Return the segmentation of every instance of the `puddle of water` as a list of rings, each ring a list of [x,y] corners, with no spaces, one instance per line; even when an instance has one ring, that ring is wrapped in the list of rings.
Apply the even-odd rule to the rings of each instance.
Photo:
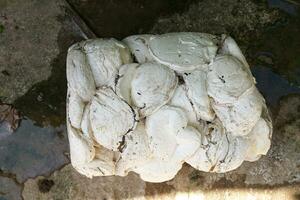
[[[66,127],[63,125],[55,128],[50,126],[46,127],[40,127],[35,124],[35,122],[29,119],[23,119],[19,128],[13,133],[9,133],[9,134],[2,130],[0,133],[3,136],[0,141],[0,169],[5,173],[15,174],[18,182],[23,182],[28,178],[43,174],[47,175],[54,169],[56,169],[69,162],[68,156],[66,156],[69,150],[66,131]]]
[[[273,72],[272,69],[264,66],[255,66],[250,68],[257,82],[257,86],[259,90],[263,95],[270,106],[276,106],[280,99],[285,96],[291,94],[300,94],[300,88],[296,86],[291,85],[286,79],[279,75]]]
[[[21,196],[22,189],[21,189],[20,185],[16,184],[13,180],[7,177],[1,177],[0,175],[0,186],[1,184],[0,191],[0,200],[20,200],[22,199]],[[14,191],[13,193],[9,191]]]
[[[277,99],[278,90],[286,90],[283,94],[292,93],[300,87],[300,24],[300,9],[299,11],[300,1],[299,4],[293,4],[296,12],[286,17],[285,20],[277,24],[265,31],[261,38],[250,46],[247,53],[252,61],[252,66],[263,66],[270,69],[272,73],[266,74],[266,70],[261,70],[262,83],[266,82],[265,78],[269,80],[273,79],[273,84],[263,86],[264,90],[268,90],[272,91],[277,91],[273,99]],[[286,7],[284,3],[289,3],[289,1],[277,1],[269,0],[270,6],[274,5],[270,2],[282,2],[278,5],[283,11]],[[276,82],[279,79],[286,79],[288,83],[280,81]],[[256,76],[258,77],[260,72],[256,72]],[[287,88],[289,84],[291,88]],[[269,99],[273,98],[270,95]]]
[[[300,1],[294,0],[268,0],[268,3],[271,8],[278,8],[287,13],[292,15],[296,15],[297,13],[298,6],[300,6]]]
[[[299,5],[296,0],[295,2],[288,0],[268,0],[268,4],[270,8],[278,8],[288,14],[282,19],[282,20],[266,29],[256,41],[252,41],[251,44],[246,44],[247,48],[246,52],[247,58],[251,66],[251,70],[257,82],[257,87],[264,96],[268,105],[272,110],[276,111],[280,100],[286,96],[294,94],[300,94],[300,36],[300,14]]]
[[[12,133],[10,131],[9,133],[10,124],[8,122],[4,121],[0,123],[0,140],[4,139]]]
[[[49,79],[41,82],[35,85],[23,96],[14,102],[14,106],[21,112],[22,116],[27,116],[21,122],[20,127],[13,133],[7,132],[5,123],[0,124],[0,169],[2,173],[14,175],[17,181],[21,183],[31,177],[35,177],[39,175],[48,175],[57,169],[63,166],[69,162],[68,154],[69,150],[65,121],[66,89],[67,91],[66,70],[65,63],[68,47],[74,43],[83,39],[82,32],[72,23],[71,16],[66,15],[58,17],[63,25],[57,40],[59,46],[60,54],[52,63],[52,73]]]

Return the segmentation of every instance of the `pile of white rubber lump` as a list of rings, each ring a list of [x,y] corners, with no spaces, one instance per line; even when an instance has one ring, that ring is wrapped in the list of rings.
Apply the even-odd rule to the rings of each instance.
[[[67,75],[68,85],[67,108],[67,124],[70,149],[71,163],[76,170],[87,177],[116,175],[125,176],[131,171],[138,173],[143,180],[150,182],[162,182],[172,179],[177,173],[185,162],[200,171],[222,173],[238,168],[244,161],[254,161],[266,154],[271,145],[272,123],[264,99],[255,86],[256,82],[251,73],[245,58],[236,43],[231,37],[224,35],[220,37],[204,33],[181,32],[158,35],[136,35],[125,38],[122,42],[114,39],[91,39],[72,45],[69,49],[67,59]]]

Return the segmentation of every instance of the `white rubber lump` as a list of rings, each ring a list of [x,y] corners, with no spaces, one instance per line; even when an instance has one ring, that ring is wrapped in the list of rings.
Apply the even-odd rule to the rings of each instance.
[[[159,35],[146,34],[129,36],[122,41],[111,39],[95,39],[83,41],[73,45],[68,49],[67,64],[68,94],[67,99],[67,125],[70,148],[71,163],[78,172],[88,177],[117,175],[125,176],[130,172],[138,173],[144,181],[153,182],[163,182],[173,179],[185,162],[198,170],[215,173],[223,173],[236,169],[245,161],[255,161],[267,153],[271,145],[272,127],[272,122],[263,97],[255,86],[256,82],[251,73],[249,65],[234,39],[226,35],[219,36],[203,33],[182,32]]]

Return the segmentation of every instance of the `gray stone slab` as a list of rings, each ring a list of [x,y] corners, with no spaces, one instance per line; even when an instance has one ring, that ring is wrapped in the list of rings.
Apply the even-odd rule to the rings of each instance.
[[[23,199],[21,197],[22,188],[20,184],[18,184],[11,178],[0,176],[0,200],[19,200]]]

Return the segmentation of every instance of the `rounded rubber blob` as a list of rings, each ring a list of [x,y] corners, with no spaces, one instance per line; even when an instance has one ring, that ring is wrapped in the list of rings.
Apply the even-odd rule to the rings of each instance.
[[[106,86],[114,88],[115,84],[115,79],[119,69],[121,65],[131,62],[130,52],[128,48],[121,42],[114,39],[106,39],[108,40],[100,39],[90,40],[85,41],[82,45],[87,57],[87,60],[90,65],[94,77],[95,83],[97,87]]]
[[[96,89],[93,74],[88,63],[87,58],[83,51],[81,49],[79,44],[74,44],[76,45],[71,46],[68,51],[67,62],[67,75],[68,85],[72,91],[75,91],[83,100],[87,102],[90,101],[95,92]]]
[[[131,90],[132,89],[131,84],[132,81],[134,76],[135,76],[136,70],[139,65],[137,63],[134,63],[130,64],[122,65],[120,69],[119,68],[118,78],[116,86],[116,91],[117,95],[124,99],[128,104],[132,105]]]
[[[68,102],[68,117],[72,126],[76,128],[80,128],[83,115],[84,109],[85,106],[83,101],[74,91],[70,91],[69,93]]]
[[[184,112],[179,108],[171,106],[166,105],[150,116],[146,120],[146,132],[149,139],[150,148],[154,156],[163,159],[161,160],[166,160],[170,158],[174,153],[176,149],[177,145],[176,135],[180,130],[184,129],[187,125],[187,118]]]
[[[187,127],[178,131],[176,135],[177,144],[178,144],[177,148],[175,152],[175,156],[179,158],[179,160],[185,161],[186,160],[193,156],[201,144],[201,135],[198,131],[198,130],[191,126],[187,126]]]
[[[250,143],[246,156],[245,160],[250,161],[254,161],[258,160],[261,156],[262,155],[266,155],[270,147],[271,143],[270,135],[271,131],[271,130],[267,122],[262,118],[261,117],[250,133],[247,136],[249,144]]]
[[[243,95],[241,95],[239,99],[232,104],[225,106],[221,104],[213,103],[213,108],[221,121],[227,132],[233,135],[240,136],[247,135],[252,129],[260,118],[262,111],[264,102],[263,98],[256,88],[252,87],[246,91]]]
[[[210,63],[215,56],[217,51],[217,47],[214,41],[214,36],[209,34],[201,33],[193,33],[184,32],[180,33],[169,33],[161,35],[151,37],[149,43],[150,51],[156,61],[160,63],[168,66],[172,69],[176,71],[181,72],[189,71],[197,69],[202,69]]]
[[[215,115],[215,114],[211,106],[209,97],[207,93],[206,80],[206,72],[202,70],[195,70],[189,73],[184,73],[183,76],[186,85],[188,98],[189,98],[192,103],[194,109],[198,120],[212,121],[214,119]]]
[[[223,56],[218,56],[210,66],[207,75],[207,89],[208,95],[212,97],[214,101],[220,104],[232,103],[236,101],[246,90],[250,88],[254,85],[254,81],[251,74],[248,73],[241,61],[234,57],[229,55]]]
[[[195,112],[191,102],[187,96],[186,87],[185,85],[179,85],[176,89],[172,98],[169,103],[170,105],[181,108],[186,114],[186,115],[188,119],[188,123],[192,125],[193,126],[197,126],[199,122],[198,121],[196,116],[196,112]]]
[[[233,39],[232,37],[224,35],[222,35],[223,44],[222,45],[221,52],[222,54],[226,54],[231,55],[237,58],[246,66],[248,66],[248,64],[245,58],[237,44]]]
[[[136,123],[136,114],[134,110],[124,101],[119,97],[109,88],[100,88],[96,93],[91,102],[90,109],[90,118],[92,130],[95,138],[98,143],[108,149],[112,150],[117,151],[122,142],[124,135],[129,132],[135,127]]]
[[[143,63],[155,61],[155,60],[151,54],[150,55],[149,46],[149,42],[150,38],[154,35],[147,34],[143,34],[141,35],[134,35],[127,37],[123,40],[124,43],[128,45],[128,46],[135,58],[138,63]]]
[[[177,85],[178,80],[174,72],[167,67],[156,63],[145,63],[140,65],[137,69],[131,84],[132,85],[131,94],[132,99],[133,103],[139,110],[141,117],[146,117],[150,115],[156,111],[162,106],[167,103],[172,96]]]
[[[84,136],[88,139],[91,140],[93,136],[92,129],[91,130],[90,114],[90,104],[87,104],[84,109],[84,111],[82,117],[81,125],[80,127]]]
[[[67,126],[68,132],[68,136],[70,143],[70,148],[71,162],[73,166],[82,165],[91,161],[92,161],[95,155],[95,150],[91,143],[90,143],[81,136],[82,134],[81,132],[76,129],[74,129],[68,122]]]
[[[153,159],[141,166],[135,169],[134,172],[135,172],[141,175],[140,176],[144,181],[158,183],[166,181],[173,179],[178,172],[182,167],[183,162],[179,161],[174,158],[164,161],[154,158]]]
[[[162,159],[159,157],[154,156],[145,163],[137,167],[132,171],[134,171],[140,174],[141,178],[146,181],[153,182],[161,182],[170,180],[175,177],[177,173],[181,168],[184,160],[193,155],[199,146],[201,141],[197,130],[191,127],[187,127],[179,130],[176,135],[177,147],[173,154],[166,159]]]
[[[149,147],[149,143],[147,135],[145,130],[145,126],[143,122],[138,122],[137,128],[125,135],[125,142],[122,148],[121,157],[116,164],[116,173],[121,176],[123,176],[127,175],[129,171],[132,171],[137,168],[143,165],[148,161],[150,160],[151,156],[152,155]]]
[[[247,145],[242,138],[234,137],[228,135],[220,122],[217,120],[208,125],[207,133],[202,134],[202,144],[200,147],[192,157],[185,161],[195,168],[202,171],[223,173],[234,169],[238,167],[244,160],[246,153]]]

